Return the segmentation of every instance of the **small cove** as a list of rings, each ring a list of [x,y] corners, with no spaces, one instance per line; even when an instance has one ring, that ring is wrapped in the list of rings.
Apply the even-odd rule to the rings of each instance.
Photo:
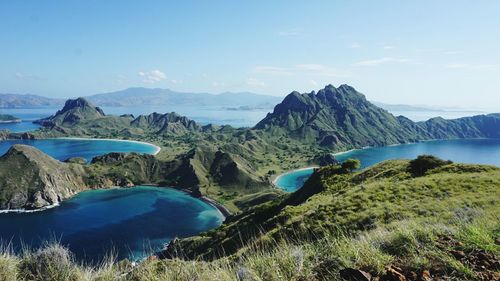
[[[108,254],[112,252],[120,259],[127,258],[134,260],[140,259],[160,249],[174,237],[187,237],[219,226],[225,218],[214,206],[180,191],[168,188],[145,186],[138,186],[131,188],[121,188],[85,191],[62,203],[57,207],[39,212],[27,213],[12,213],[0,214],[0,236],[4,242],[10,243],[16,251],[20,251],[23,244],[35,248],[41,245],[45,241],[58,241],[69,248],[75,255],[78,260],[93,262],[103,259]]]
[[[386,146],[382,147],[373,147],[348,151],[344,153],[340,153],[336,155],[337,160],[343,161],[349,158],[355,158],[361,161],[361,168],[365,168],[386,160],[395,159],[413,159],[422,154],[431,154],[441,158],[458,162],[478,164],[500,165],[500,139],[462,139],[458,140],[442,140],[428,141],[416,143]],[[288,192],[292,192],[300,188],[310,176],[314,172],[312,168],[291,171],[281,175],[275,180],[274,184],[278,187]]]
[[[93,157],[103,155],[112,152],[122,152],[126,153],[131,152],[150,154],[155,154],[159,148],[151,144],[139,142],[119,140],[97,139],[69,138],[59,138],[55,139],[20,140],[10,140],[0,141],[0,156],[7,152],[10,147],[15,144],[21,144],[33,146],[56,159],[62,161],[72,157],[84,157],[89,163]]]

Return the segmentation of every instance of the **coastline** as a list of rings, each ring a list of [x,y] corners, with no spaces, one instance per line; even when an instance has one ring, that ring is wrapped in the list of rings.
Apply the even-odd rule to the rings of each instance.
[[[280,174],[274,178],[271,182],[271,183],[273,187],[281,189],[277,184],[277,181],[282,177],[292,173],[301,171],[308,170],[312,169],[319,168],[319,166],[308,166],[306,167],[290,170]]]
[[[232,213],[224,206],[213,199],[209,197],[205,196],[198,197],[193,195],[189,190],[185,189],[178,189],[174,187],[162,186],[161,186],[157,184],[150,183],[146,183],[148,184],[142,184],[139,186],[148,186],[160,188],[170,188],[184,193],[192,197],[200,200],[216,208],[223,218],[224,221],[228,216],[232,215]]]
[[[0,214],[15,213],[30,213],[39,212],[54,208],[60,206],[60,202],[40,208],[36,209],[6,209],[0,210]]]
[[[196,199],[198,199],[210,205],[216,209],[220,214],[223,221],[229,216],[233,214],[224,206],[218,203],[214,200],[206,196],[197,197],[187,190],[183,189],[178,189],[173,187],[163,186],[156,184],[148,183],[127,187],[114,186],[103,188],[91,189],[83,190],[59,202],[46,206],[36,209],[0,209],[0,214],[17,213],[32,213],[39,212],[54,208],[59,206],[62,202],[70,199],[82,192],[93,190],[98,190],[121,189],[127,189],[142,186],[148,186],[158,188],[169,188],[177,191],[182,192]]]
[[[150,146],[154,148],[156,150],[150,155],[156,155],[161,151],[161,147],[157,145],[148,142],[133,140],[120,139],[104,138],[94,138],[74,137],[60,137],[58,138],[51,138],[54,139],[63,139],[82,140],[88,140],[93,141],[91,140],[97,141],[101,140],[106,141],[128,142],[142,144]]]
[[[277,181],[283,176],[296,172],[306,170],[317,168],[319,168],[319,166],[309,166],[301,168],[300,168],[287,171],[278,175],[271,180],[270,182],[273,187],[281,189],[277,184]],[[348,150],[342,151],[334,153],[331,153],[331,155],[336,156],[342,155],[351,152],[358,150],[360,149],[350,149]],[[364,149],[366,148],[361,148]]]

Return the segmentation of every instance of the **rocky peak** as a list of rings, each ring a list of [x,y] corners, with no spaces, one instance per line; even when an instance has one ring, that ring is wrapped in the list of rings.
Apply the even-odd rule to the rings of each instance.
[[[105,115],[102,109],[95,106],[84,98],[80,97],[81,98],[67,100],[63,108],[54,115],[34,122],[40,124],[43,126],[49,127],[57,125],[57,126],[66,125],[73,125],[83,120],[95,119],[105,117]]]

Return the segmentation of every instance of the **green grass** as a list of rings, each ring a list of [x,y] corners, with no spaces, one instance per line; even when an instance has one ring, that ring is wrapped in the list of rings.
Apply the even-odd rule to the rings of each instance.
[[[406,273],[417,273],[428,270],[434,275],[452,280],[478,280],[481,269],[469,261],[455,258],[451,250],[460,250],[470,257],[479,251],[499,257],[500,215],[500,167],[444,163],[427,171],[421,176],[410,172],[409,161],[395,160],[385,162],[362,171],[349,174],[339,173],[337,167],[325,167],[316,172],[302,189],[292,194],[283,195],[229,218],[220,228],[183,240],[176,244],[181,254],[178,258],[167,260],[149,259],[135,266],[126,261],[108,261],[96,266],[77,263],[66,249],[56,244],[47,244],[42,249],[14,254],[5,246],[0,253],[0,280],[264,280],[268,281],[295,280],[340,280],[339,271],[344,268],[358,268],[380,277],[388,265],[398,266]],[[233,193],[219,190],[219,197],[244,204],[250,201],[260,201],[260,196],[249,195],[235,199]],[[444,238],[453,240],[452,244],[445,242]]]
[[[469,265],[454,259],[446,248],[438,247],[438,238],[444,236],[454,236],[465,248],[484,249],[483,245],[496,255],[500,255],[500,246],[486,242],[497,237],[495,233],[499,226],[499,220],[486,220],[480,216],[472,220],[458,219],[448,224],[432,223],[420,220],[404,220],[353,235],[343,231],[332,232],[320,239],[313,237],[299,240],[285,239],[273,241],[271,247],[258,247],[254,244],[248,246],[251,250],[237,258],[223,258],[209,262],[200,260],[186,261],[177,259],[167,260],[149,259],[135,266],[126,261],[116,262],[109,260],[96,266],[85,265],[75,262],[70,252],[58,244],[51,243],[33,252],[26,251],[18,255],[13,254],[8,248],[3,248],[0,254],[0,280],[55,280],[166,280],[264,280],[269,281],[302,280],[341,280],[338,273],[341,268],[352,267],[361,269],[379,276],[388,264],[395,264],[407,271],[431,270],[437,265],[452,280],[473,280],[477,277]],[[477,244],[477,232],[481,233],[481,243]]]

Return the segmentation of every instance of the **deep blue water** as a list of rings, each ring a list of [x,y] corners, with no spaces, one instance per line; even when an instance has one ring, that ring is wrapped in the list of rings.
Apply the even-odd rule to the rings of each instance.
[[[56,240],[69,247],[79,260],[92,261],[96,262],[112,251],[116,254],[119,259],[125,258],[138,259],[162,248],[163,245],[175,237],[187,237],[219,226],[222,222],[223,218],[216,208],[200,200],[174,189],[142,186],[133,188],[87,191],[81,193],[57,207],[39,212],[27,213],[8,213],[0,214],[0,238],[4,241],[10,241],[15,250],[20,250],[23,244],[35,248],[45,241],[51,241]]]
[[[355,158],[361,161],[362,168],[368,167],[385,160],[394,159],[413,159],[422,154],[431,154],[444,159],[456,162],[483,164],[488,164],[500,166],[500,139],[466,139],[464,140],[454,140],[432,141],[418,143],[362,149],[348,152],[336,156],[337,160],[343,161],[349,158]],[[300,188],[310,176],[314,170],[310,169],[297,171],[282,175],[276,182],[276,185],[288,192],[292,192]]]
[[[36,147],[47,154],[61,161],[65,160],[72,157],[82,157],[89,161],[96,156],[112,152],[132,152],[152,154],[157,149],[153,146],[148,144],[134,142],[107,140],[101,140],[91,139],[87,140],[75,139],[44,139],[42,140],[16,140],[0,141],[0,155],[2,155],[14,144],[24,144]]]

